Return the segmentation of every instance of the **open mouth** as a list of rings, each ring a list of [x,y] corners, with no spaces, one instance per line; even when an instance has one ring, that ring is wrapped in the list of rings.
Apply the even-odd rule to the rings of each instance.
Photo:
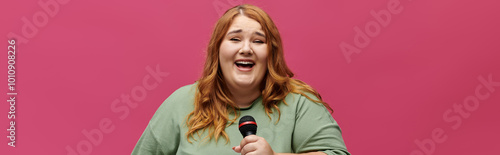
[[[253,61],[249,60],[239,60],[235,62],[235,64],[238,68],[245,69],[250,69],[256,64]]]

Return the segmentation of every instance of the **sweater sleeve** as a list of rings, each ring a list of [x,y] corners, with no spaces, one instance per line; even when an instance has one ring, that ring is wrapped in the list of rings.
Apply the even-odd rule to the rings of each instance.
[[[326,108],[320,103],[316,103],[310,100],[303,96],[299,96],[296,112],[296,122],[294,128],[292,144],[293,148],[296,153],[300,153],[316,151],[320,151],[325,153],[329,155],[351,155],[347,150],[341,134],[341,130],[338,124],[332,117]]]
[[[151,130],[149,126],[148,126],[143,133],[141,137],[137,143],[132,153],[130,154],[135,155],[150,155],[163,154],[160,146],[158,141],[156,139],[153,132]]]

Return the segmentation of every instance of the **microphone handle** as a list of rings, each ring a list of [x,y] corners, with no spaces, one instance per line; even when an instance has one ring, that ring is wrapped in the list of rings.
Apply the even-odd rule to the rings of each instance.
[[[256,133],[252,131],[247,131],[244,136],[245,137],[251,135],[256,135]]]

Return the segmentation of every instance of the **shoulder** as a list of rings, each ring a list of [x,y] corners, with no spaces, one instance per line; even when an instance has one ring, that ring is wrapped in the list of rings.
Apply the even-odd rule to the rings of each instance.
[[[193,106],[196,89],[196,83],[188,85],[187,85],[180,88],[173,92],[160,106],[157,110],[152,119],[152,121],[155,120],[180,120],[190,112],[193,110],[194,106]]]
[[[197,88],[196,87],[196,83],[193,84],[187,85],[186,85],[177,89],[163,102],[162,107],[163,105],[174,106],[180,106],[188,104],[188,103],[194,99],[195,93]]]
[[[169,102],[186,102],[190,100],[194,99],[195,93],[197,88],[196,87],[197,84],[195,82],[194,84],[186,85],[177,89],[165,100],[163,104],[165,104]]]
[[[294,108],[296,113],[296,115],[303,115],[306,113],[326,114],[330,114],[327,108],[321,103],[316,102],[313,100],[319,101],[319,100],[314,94],[308,93],[305,92],[304,94],[294,93],[290,93],[286,96],[285,100],[288,106],[290,106]]]
[[[291,104],[297,106],[303,106],[303,104],[315,104],[322,105],[321,103],[317,103],[312,100],[319,100],[315,95],[310,93],[304,92],[304,94],[302,94],[290,92],[285,98],[285,102],[286,100],[287,104]]]

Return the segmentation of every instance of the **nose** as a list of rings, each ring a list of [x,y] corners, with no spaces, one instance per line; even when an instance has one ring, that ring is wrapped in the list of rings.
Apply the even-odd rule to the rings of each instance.
[[[241,49],[239,50],[239,54],[245,55],[249,55],[253,54],[253,51],[249,42],[247,40],[243,45]]]

